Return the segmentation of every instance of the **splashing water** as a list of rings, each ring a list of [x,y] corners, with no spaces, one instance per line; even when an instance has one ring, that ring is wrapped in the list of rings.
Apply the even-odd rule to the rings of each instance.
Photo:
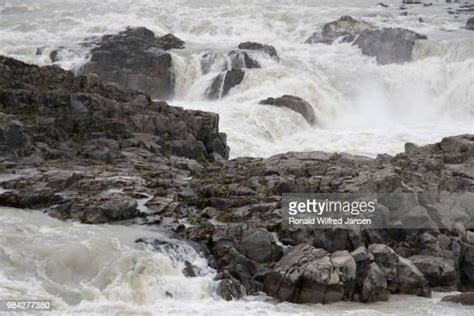
[[[343,302],[326,306],[318,305],[299,305],[287,303],[277,303],[264,296],[250,297],[240,301],[226,302],[215,295],[214,271],[208,268],[206,260],[198,255],[190,246],[168,239],[160,233],[136,226],[88,225],[59,221],[41,213],[9,208],[0,208],[0,298],[5,299],[22,298],[51,300],[54,310],[47,315],[107,315],[119,313],[129,315],[215,315],[223,313],[230,315],[311,315],[316,311],[322,315],[349,315],[420,314],[431,315],[442,310],[445,315],[469,315],[473,312],[472,308],[464,308],[455,305],[439,303],[441,295],[437,294],[431,299],[408,296],[392,296],[391,301],[369,305],[347,302]],[[146,237],[172,242],[176,246],[161,252],[154,251],[135,242],[139,238]],[[200,272],[196,278],[186,278],[182,272],[185,260],[191,262]]]
[[[117,32],[128,26],[146,26],[159,35],[171,32],[186,41],[186,51],[173,51],[177,96],[170,104],[216,112],[221,116],[221,129],[228,134],[232,156],[266,156],[287,151],[307,151],[311,150],[344,151],[371,156],[384,152],[392,154],[402,151],[406,141],[424,144],[438,141],[445,136],[474,132],[474,32],[463,29],[468,17],[447,14],[450,5],[442,1],[433,1],[432,7],[409,6],[408,16],[400,15],[400,1],[386,1],[388,8],[377,6],[377,1],[366,0],[348,1],[343,0],[257,1],[195,1],[191,0],[171,1],[157,0],[119,1],[68,1],[67,5],[62,1],[7,0],[1,7],[0,36],[2,43],[0,53],[38,64],[50,64],[49,51],[60,46],[72,48],[62,55],[60,65],[67,69],[77,70],[87,59],[88,49],[77,46],[86,38]],[[360,50],[348,44],[326,45],[314,45],[304,44],[305,39],[328,22],[343,15],[351,15],[379,26],[405,27],[427,35],[430,40],[417,42],[414,53],[414,61],[401,65],[377,65],[373,58],[361,55]],[[231,90],[227,97],[213,101],[205,100],[205,91],[222,67],[224,55],[243,41],[257,41],[275,46],[281,59],[279,63],[261,54],[253,53],[263,68],[247,70],[243,83]],[[285,94],[296,95],[310,102],[315,109],[320,124],[310,127],[300,115],[287,109],[258,105],[259,101],[268,97],[277,97]],[[207,74],[201,74],[201,59],[208,52],[215,53],[218,57]]]
[[[434,0],[431,7],[411,6],[407,16],[401,16],[397,0],[384,1],[388,8],[377,6],[378,0],[227,0],[86,0],[5,0],[0,2],[0,54],[42,65],[50,64],[49,52],[60,46],[71,48],[61,56],[59,66],[76,71],[87,61],[89,48],[79,46],[84,39],[121,31],[127,26],[144,26],[161,35],[171,32],[186,41],[186,50],[172,51],[176,82],[176,97],[169,104],[220,113],[220,129],[227,133],[232,156],[267,156],[281,152],[317,150],[347,152],[372,156],[384,152],[392,154],[403,150],[403,142],[430,143],[450,135],[474,132],[474,32],[462,29],[468,17],[446,14],[450,4]],[[367,305],[350,302],[343,302],[326,306],[277,303],[264,296],[251,297],[235,302],[226,302],[215,296],[214,272],[208,268],[206,260],[184,243],[170,251],[153,251],[134,242],[138,238],[168,239],[159,233],[134,226],[127,227],[110,225],[92,226],[60,222],[43,214],[13,209],[0,209],[0,297],[21,297],[50,299],[55,309],[51,315],[102,315],[106,314],[155,315],[171,314],[178,315],[289,315],[397,315],[472,315],[473,309],[439,303],[441,295],[436,293],[432,299],[393,295],[390,301]],[[429,40],[416,43],[414,61],[406,64],[381,66],[349,44],[325,45],[303,44],[311,34],[342,15],[351,15],[379,26],[405,27],[427,35]],[[243,82],[222,99],[210,101],[204,95],[212,80],[222,69],[225,54],[245,41],[255,41],[276,46],[280,59],[280,63],[259,53],[251,53],[263,68],[247,70]],[[258,105],[259,100],[284,94],[298,95],[312,104],[318,117],[319,125],[311,126],[298,114],[287,109]],[[185,260],[191,262],[200,272],[197,278],[186,278],[182,272]],[[209,72],[203,75],[201,60],[206,53],[214,53],[217,57],[209,66]]]

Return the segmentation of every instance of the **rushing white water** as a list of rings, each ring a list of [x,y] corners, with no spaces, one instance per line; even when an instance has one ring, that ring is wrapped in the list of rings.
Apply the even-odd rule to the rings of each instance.
[[[70,47],[71,51],[64,54],[60,66],[69,69],[77,69],[87,58],[87,49],[77,47],[84,38],[120,31],[126,26],[146,26],[160,35],[171,31],[186,42],[187,50],[174,52],[177,94],[170,104],[218,112],[221,116],[221,129],[228,134],[232,156],[265,156],[287,151],[305,151],[309,150],[344,151],[372,156],[384,152],[392,154],[403,150],[403,144],[408,141],[423,144],[438,141],[445,136],[474,132],[474,32],[463,29],[468,15],[448,15],[448,8],[455,8],[459,4],[446,4],[444,0],[432,1],[430,8],[419,5],[408,6],[408,15],[402,17],[399,0],[384,1],[390,6],[386,8],[377,5],[378,0],[304,0],[294,1],[272,0],[183,0],[177,1],[155,0],[88,0],[65,1],[55,0],[4,0],[0,8],[2,16],[0,23],[0,53],[38,64],[50,64],[49,52],[59,46]],[[307,37],[341,15],[350,15],[364,19],[378,26],[393,26],[409,28],[427,35],[430,40],[418,43],[415,49],[415,61],[401,65],[376,65],[374,59],[362,55],[358,49],[347,44],[331,45],[315,45],[303,44]],[[213,77],[218,73],[221,65],[215,62],[211,74],[201,75],[200,62],[203,53],[211,51],[222,55],[247,40],[271,44],[275,46],[281,58],[280,63],[256,54],[263,67],[247,71],[243,83],[232,90],[227,97],[214,101],[205,100],[204,93]],[[315,107],[320,123],[315,127],[308,126],[301,116],[286,109],[257,105],[261,99],[290,94],[306,99]]]
[[[134,242],[137,238],[144,237],[168,240],[164,235],[143,228],[107,225],[86,225],[59,221],[39,212],[5,208],[0,208],[0,299],[51,299],[54,310],[47,315],[110,315],[114,314],[127,315],[216,315],[224,313],[228,315],[315,315],[400,315],[472,315],[474,309],[440,302],[441,295],[437,294],[431,299],[408,296],[393,296],[389,302],[368,305],[364,304],[344,302],[326,306],[318,305],[300,305],[285,303],[278,304],[263,296],[250,298],[241,301],[227,302],[214,296],[215,282],[211,280],[214,274],[205,261],[191,247],[177,242],[176,246],[164,253],[154,252]],[[199,277],[186,278],[181,271],[186,259],[200,270]]]
[[[441,0],[431,0],[432,7],[409,6],[408,16],[400,16],[399,0],[384,1],[390,8],[376,6],[379,0],[69,0],[0,0],[0,54],[42,65],[50,64],[49,52],[60,46],[71,48],[58,64],[63,68],[77,70],[87,59],[88,49],[78,46],[85,38],[121,31],[127,26],[146,26],[159,35],[171,32],[186,41],[186,50],[173,51],[177,94],[170,104],[216,112],[221,116],[220,129],[227,133],[232,156],[266,156],[280,152],[313,150],[344,151],[372,156],[380,152],[394,153],[402,151],[404,142],[431,143],[451,134],[474,133],[474,32],[463,29],[468,16],[448,15],[447,8],[456,6]],[[393,296],[390,301],[368,305],[345,302],[325,306],[276,303],[263,296],[227,303],[214,295],[213,271],[207,268],[207,262],[188,246],[182,244],[172,252],[159,253],[139,246],[134,240],[144,237],[166,239],[161,233],[134,226],[88,226],[58,221],[43,214],[13,209],[0,209],[0,298],[42,298],[52,300],[56,315],[102,315],[106,314],[147,315],[286,315],[290,314],[305,315],[473,315],[474,309],[440,303],[440,293],[429,299],[406,296]],[[381,66],[349,44],[325,45],[304,44],[305,39],[328,22],[343,15],[362,18],[378,26],[393,26],[409,28],[429,36],[429,41],[419,42],[415,48],[414,61],[406,64]],[[205,100],[204,92],[222,65],[218,60],[207,75],[201,75],[201,57],[207,52],[217,53],[220,57],[243,41],[256,41],[276,46],[281,62],[254,54],[263,67],[247,71],[243,82],[225,97],[214,101]],[[309,126],[300,115],[286,109],[258,105],[259,100],[285,94],[296,95],[310,102],[315,108],[320,123],[315,127]],[[186,259],[199,268],[200,276],[188,279],[181,273]]]

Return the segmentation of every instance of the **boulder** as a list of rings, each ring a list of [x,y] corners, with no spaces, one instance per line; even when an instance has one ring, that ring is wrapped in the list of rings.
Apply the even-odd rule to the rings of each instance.
[[[225,270],[219,273],[213,280],[218,281],[216,291],[219,296],[228,301],[241,299],[246,293],[244,288],[241,283],[230,274],[229,271]]]
[[[374,261],[379,267],[384,274],[387,281],[387,288],[392,292],[396,292],[398,287],[397,272],[397,265],[399,261],[399,257],[394,250],[387,246],[383,244],[373,244],[368,247],[369,252],[373,255]]]
[[[416,255],[408,258],[422,273],[431,286],[439,286],[444,287],[454,286],[456,283],[456,272],[453,260],[448,259],[444,258],[420,255]]]
[[[325,24],[321,33],[315,33],[305,41],[312,44],[318,43],[331,44],[336,40],[340,38],[341,42],[352,42],[355,40],[356,36],[368,31],[372,31],[376,29],[375,27],[368,23],[363,21],[359,21],[355,19],[350,16],[342,16],[339,20],[335,21]]]
[[[282,97],[274,98],[270,98],[260,101],[259,104],[266,105],[271,105],[281,107],[285,107],[290,109],[296,112],[301,114],[306,120],[310,124],[315,124],[317,120],[315,112],[311,104],[298,97],[289,95],[283,95]]]
[[[385,28],[381,30],[374,30],[362,33],[355,41],[354,44],[361,48],[363,54],[370,56],[376,57],[377,62],[382,65],[394,63],[401,63],[411,61],[412,57],[413,49],[417,40],[426,39],[427,37],[410,30],[399,28]]]
[[[471,17],[471,19],[470,17],[466,23],[466,29],[471,30],[473,30],[474,32],[474,17]]]
[[[273,262],[278,261],[283,255],[283,248],[277,244],[277,241],[274,235],[270,233],[264,228],[259,229],[247,231],[237,246],[236,244],[238,250],[247,257],[252,260],[258,263]]]
[[[84,66],[83,73],[93,73],[98,75],[105,81],[109,81],[117,83],[124,88],[136,90],[149,94],[152,98],[165,99],[172,97],[174,93],[174,79],[172,59],[171,55],[167,51],[171,49],[179,49],[184,48],[184,42],[177,38],[172,34],[168,34],[162,37],[156,37],[152,31],[143,27],[129,28],[115,35],[105,35],[101,39],[91,51],[91,61]]]
[[[407,29],[397,28],[387,28],[379,29],[368,23],[363,21],[359,21],[349,16],[342,16],[339,20],[331,22],[325,25],[321,34],[317,33],[314,34],[305,42],[310,43],[318,43],[331,44],[337,39],[343,42],[352,42],[361,49],[363,54],[375,57],[379,64],[401,63],[411,61],[413,49],[417,40],[427,39],[427,37]]]
[[[242,69],[233,69],[224,72],[215,77],[210,87],[207,89],[206,94],[209,99],[218,99],[223,97],[227,95],[232,88],[238,85],[243,81],[245,73]]]
[[[340,301],[346,297],[352,290],[356,275],[355,262],[348,252],[342,252],[331,255],[322,249],[318,249],[306,244],[300,244],[294,248],[279,261],[275,265],[274,270],[265,276],[263,290],[268,294],[276,298],[287,301],[299,303],[328,303]],[[335,264],[331,259],[335,258]]]
[[[431,297],[431,290],[428,282],[425,278],[422,272],[409,260],[400,256],[397,265],[397,271],[398,291],[403,294],[411,294],[419,296],[427,297]]]
[[[451,295],[446,296],[441,299],[442,302],[446,302],[453,303],[470,306],[474,306],[474,292],[466,292],[468,293],[463,293],[459,294]]]
[[[246,69],[261,68],[261,66],[259,62],[251,57],[248,52],[241,50],[234,50],[230,52],[229,52],[226,60],[226,64],[224,65],[224,69],[232,70],[239,69]]]
[[[362,283],[360,286],[360,290],[359,297],[360,301],[366,303],[378,301],[384,301],[388,300],[389,294],[387,290],[387,281],[383,272],[376,263],[370,263],[366,269],[363,273]]]
[[[277,52],[274,46],[262,44],[260,43],[247,41],[247,42],[240,43],[238,47],[240,49],[248,50],[261,51],[267,54],[271,57],[278,61],[279,59]]]

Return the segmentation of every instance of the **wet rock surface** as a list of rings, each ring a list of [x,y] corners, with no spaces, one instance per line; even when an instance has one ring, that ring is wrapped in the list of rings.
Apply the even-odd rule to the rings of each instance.
[[[471,17],[471,19],[470,17],[466,23],[466,29],[474,31],[474,17]]]
[[[398,28],[383,28],[385,29],[366,32],[362,33],[355,41],[354,44],[361,48],[363,54],[370,56],[376,57],[377,62],[380,64],[403,63],[412,60],[412,55],[416,40],[426,39],[427,37],[406,29]]]
[[[211,100],[225,97],[231,89],[241,84],[244,79],[246,70],[251,69],[258,69],[262,67],[257,57],[262,54],[272,58],[276,61],[280,61],[275,48],[271,45],[267,45],[255,42],[244,42],[239,44],[238,49],[232,50],[226,53],[223,57],[223,63],[220,72],[214,77],[204,95]],[[210,52],[203,55],[201,61],[201,70],[202,74],[208,74],[211,70],[213,66],[219,58],[218,54]]]
[[[266,105],[271,105],[279,107],[285,107],[290,109],[296,112],[301,114],[309,124],[315,124],[317,120],[315,112],[311,104],[298,97],[289,95],[283,95],[282,97],[274,98],[270,98],[260,101],[259,104]]]
[[[327,44],[331,44],[338,40],[341,42],[351,42],[360,48],[363,54],[375,57],[378,64],[404,63],[412,60],[413,49],[417,40],[427,39],[427,37],[407,29],[397,28],[385,28],[379,29],[364,21],[360,21],[348,16],[342,16],[339,20],[328,23],[324,26],[321,33],[317,32],[307,39],[305,43],[315,44],[320,43]]]
[[[311,37],[306,40],[306,43],[316,44],[317,43],[332,44],[336,40],[340,38],[342,42],[352,42],[355,40],[356,36],[366,32],[376,30],[376,28],[370,24],[363,21],[359,21],[355,19],[350,16],[342,16],[339,20],[335,21],[325,24],[323,28],[321,33],[317,32],[312,35]]]
[[[218,131],[218,115],[197,111],[186,111],[161,102],[154,102],[145,94],[120,89],[102,82],[95,76],[76,77],[56,67],[36,67],[8,58],[0,57],[0,132],[1,160],[0,205],[42,210],[55,217],[89,223],[121,222],[156,226],[173,237],[185,241],[200,251],[220,274],[220,294],[228,299],[264,292],[280,300],[303,303],[326,303],[348,300],[370,302],[388,299],[389,295],[400,293],[429,296],[431,287],[470,288],[474,279],[474,247],[472,243],[474,179],[474,135],[450,136],[435,144],[424,146],[408,146],[409,150],[394,156],[380,155],[375,159],[347,154],[315,152],[281,154],[266,159],[245,157],[229,160],[225,136]],[[338,192],[426,192],[415,200],[399,201],[392,205],[385,205],[389,221],[398,221],[397,211],[408,210],[434,226],[431,230],[407,229],[402,224],[398,229],[318,230],[283,226],[282,194],[292,192],[324,193]],[[194,273],[192,267],[185,267],[190,278]]]
[[[238,48],[241,49],[259,51],[261,51],[267,54],[278,61],[279,59],[277,52],[274,46],[259,43],[255,42],[251,42],[247,41],[249,42],[244,42],[239,44]]]
[[[121,87],[136,90],[149,94],[152,98],[161,99],[168,99],[174,95],[174,73],[171,54],[168,51],[172,49],[180,49],[184,48],[184,42],[176,37],[172,34],[168,34],[161,37],[156,37],[152,31],[143,27],[130,27],[125,30],[115,35],[105,35],[101,39],[90,52],[91,57],[90,62],[85,65],[82,72],[83,74],[93,73],[99,75],[102,80],[118,83]]]
[[[474,292],[468,292],[470,293],[465,293],[453,295],[450,295],[442,298],[442,301],[445,302],[460,304],[470,306],[474,306]]]
[[[234,68],[234,69],[226,71],[218,75],[213,81],[211,85],[206,92],[208,99],[218,99],[223,97],[227,95],[231,89],[240,84],[243,80],[245,75],[244,71],[238,68]]]

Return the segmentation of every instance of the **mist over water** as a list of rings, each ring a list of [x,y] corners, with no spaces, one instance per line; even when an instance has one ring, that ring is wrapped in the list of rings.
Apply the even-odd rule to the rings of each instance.
[[[391,6],[385,9],[372,0],[347,1],[343,0],[331,1],[191,1],[130,0],[126,1],[67,1],[19,1],[7,0],[1,8],[0,35],[2,42],[0,53],[38,64],[50,64],[49,51],[60,46],[70,47],[71,51],[62,55],[59,64],[63,68],[77,70],[85,62],[89,48],[80,48],[78,44],[86,38],[117,32],[128,26],[146,26],[159,35],[171,32],[186,41],[186,50],[173,51],[177,94],[171,104],[193,109],[200,109],[219,113],[221,117],[221,130],[227,133],[232,156],[265,156],[288,151],[307,151],[316,150],[344,152],[374,156],[378,153],[394,154],[403,150],[404,143],[408,141],[423,144],[439,141],[444,136],[474,132],[474,32],[463,29],[467,19],[465,15],[455,16],[447,13],[448,4],[435,0],[432,7],[410,6],[408,16],[401,16],[400,1],[384,1]],[[379,26],[405,27],[427,35],[430,40],[417,42],[413,62],[400,65],[377,65],[374,59],[361,54],[359,49],[348,44],[328,45],[304,45],[306,38],[330,21],[337,19],[343,15],[351,15]],[[202,76],[200,69],[201,58],[207,52],[217,53],[220,57],[243,41],[257,41],[275,46],[281,59],[279,63],[255,52],[254,57],[262,64],[262,68],[247,70],[243,83],[235,88],[225,98],[213,101],[205,100],[205,91],[223,65],[218,61],[213,64],[211,73]],[[296,95],[310,102],[316,110],[319,124],[310,127],[300,115],[289,110],[258,105],[259,101],[268,97],[277,97],[285,94]],[[41,54],[36,54],[39,47]]]

